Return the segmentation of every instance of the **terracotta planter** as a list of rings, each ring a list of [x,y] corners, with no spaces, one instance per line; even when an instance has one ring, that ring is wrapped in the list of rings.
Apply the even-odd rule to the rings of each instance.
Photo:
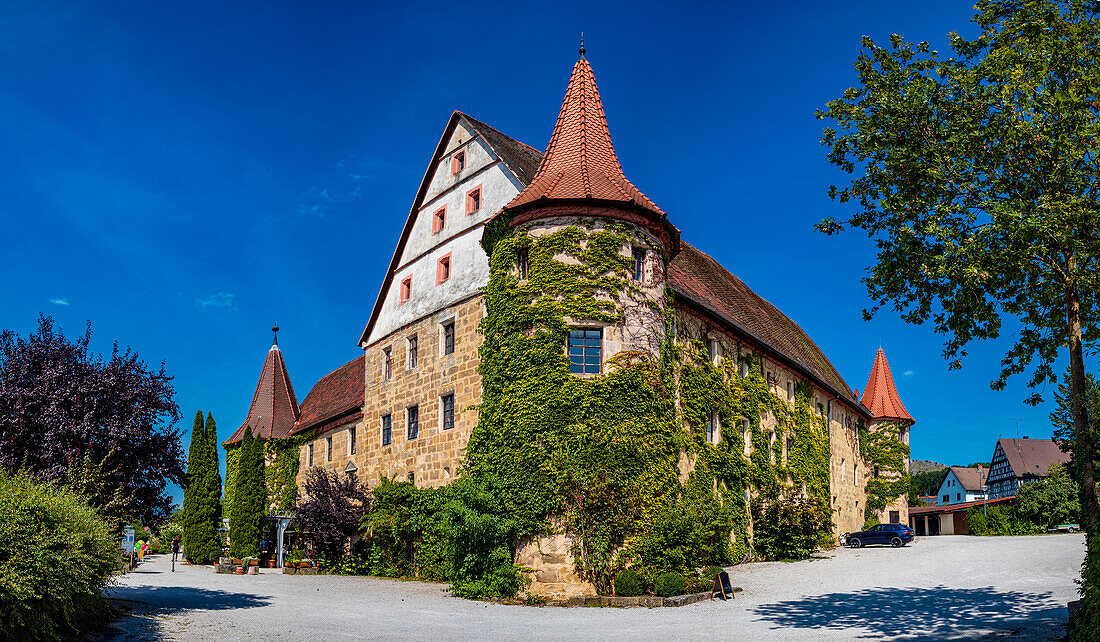
[[[267,560],[265,563],[265,568],[275,568],[275,560]]]
[[[244,568],[240,566],[237,566],[235,570],[235,574],[238,575],[243,575],[244,573]]]
[[[231,563],[238,566],[242,564],[242,560],[238,558],[232,558]]]
[[[249,566],[247,573],[247,574],[252,575],[257,575],[258,573],[258,566]]]
[[[299,568],[312,568],[313,566],[312,562],[299,562],[298,565]]]

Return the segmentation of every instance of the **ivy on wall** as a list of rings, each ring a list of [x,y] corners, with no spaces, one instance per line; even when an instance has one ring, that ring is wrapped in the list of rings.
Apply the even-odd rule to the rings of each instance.
[[[905,426],[902,422],[883,422],[870,429],[861,420],[858,426],[860,441],[860,454],[870,474],[865,490],[867,497],[865,512],[865,528],[876,524],[880,513],[891,503],[908,492],[910,477],[905,471],[905,463],[910,453],[910,448],[903,443],[899,437]]]
[[[267,501],[266,505],[269,510],[284,511],[293,508],[296,502],[297,486],[296,479],[300,464],[300,448],[314,437],[311,433],[303,433],[283,439],[268,439],[263,441],[264,471],[264,478]],[[240,451],[240,442],[225,446],[226,472],[223,504],[227,515],[230,511],[236,490],[237,474]]]
[[[483,402],[467,450],[466,474],[494,479],[504,490],[505,509],[517,520],[519,536],[551,531],[550,516],[578,539],[574,550],[578,571],[602,591],[609,590],[615,570],[630,564],[649,572],[664,570],[684,572],[701,565],[728,563],[746,554],[751,495],[761,517],[788,506],[797,497],[808,496],[812,515],[805,526],[815,544],[829,539],[829,443],[824,418],[810,412],[808,386],[800,387],[794,410],[769,390],[758,363],[750,363],[748,376],[739,376],[739,358],[727,359],[721,368],[710,363],[701,340],[678,345],[666,338],[657,357],[645,351],[623,352],[608,360],[603,375],[570,375],[565,347],[569,325],[623,323],[625,307],[645,304],[665,314],[665,337],[671,337],[671,292],[663,302],[650,300],[627,278],[632,260],[623,247],[644,242],[628,225],[583,221],[540,235],[499,225],[488,230],[482,243],[490,257],[490,279],[486,291],[480,371],[483,381]],[[724,428],[718,443],[707,443],[705,429],[712,412]],[[528,279],[520,280],[514,269],[520,250],[528,252]],[[682,483],[679,473],[681,452],[694,459],[694,469]],[[746,458],[742,418],[748,419],[752,453]],[[764,430],[760,417],[769,414],[776,419],[774,429]],[[783,551],[765,547],[765,555],[784,556]],[[785,462],[782,454],[788,439],[791,446]]]

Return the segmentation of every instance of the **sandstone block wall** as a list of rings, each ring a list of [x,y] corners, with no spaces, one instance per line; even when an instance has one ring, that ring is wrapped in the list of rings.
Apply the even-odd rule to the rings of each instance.
[[[341,471],[353,461],[359,478],[374,487],[383,476],[405,482],[411,472],[417,485],[436,487],[450,482],[462,462],[464,450],[477,419],[476,412],[468,407],[481,402],[481,379],[477,372],[482,337],[476,330],[483,316],[481,294],[438,311],[392,333],[366,349],[366,394],[362,420],[356,424],[356,455],[348,455],[348,426],[319,435],[314,441],[314,464]],[[454,393],[454,428],[444,430],[442,426],[441,397]],[[443,323],[455,323],[454,354],[443,355]],[[407,409],[412,406],[419,407],[419,429],[416,438],[408,439]],[[391,444],[382,445],[382,416],[391,416]],[[409,365],[408,338],[416,336],[418,357],[415,369]],[[392,357],[391,378],[385,379],[383,351],[390,348]],[[308,445],[304,445],[298,481],[301,485],[305,473]],[[333,459],[327,460],[327,437],[333,437]]]

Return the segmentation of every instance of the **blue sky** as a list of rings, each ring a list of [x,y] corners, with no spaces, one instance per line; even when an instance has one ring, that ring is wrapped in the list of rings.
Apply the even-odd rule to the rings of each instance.
[[[860,278],[873,260],[873,245],[857,233],[827,239],[810,228],[823,216],[851,213],[825,196],[826,186],[844,178],[826,162],[813,112],[854,82],[853,64],[862,34],[882,40],[895,31],[945,51],[948,31],[973,34],[968,2],[731,3],[700,4],[636,3],[625,13],[621,3],[521,3],[488,5],[344,2],[166,3],[7,1],[0,8],[0,256],[5,282],[0,327],[28,333],[42,311],[74,335],[91,319],[100,352],[117,339],[172,373],[186,429],[196,408],[214,412],[223,439],[242,422],[277,320],[281,344],[299,400],[322,375],[352,358],[423,171],[451,111],[458,108],[539,149],[546,147],[583,30],[618,152],[628,177],[668,213],[686,240],[709,253],[806,329],[853,387],[864,388],[877,347],[886,349],[902,399],[918,422],[912,432],[912,457],[964,464],[990,458],[997,436],[1049,437],[1048,407],[1027,408],[1022,378],[1000,393],[988,389],[1006,342],[974,346],[963,370],[949,373],[931,328],[908,326],[888,312],[864,323],[859,313],[868,303]]]

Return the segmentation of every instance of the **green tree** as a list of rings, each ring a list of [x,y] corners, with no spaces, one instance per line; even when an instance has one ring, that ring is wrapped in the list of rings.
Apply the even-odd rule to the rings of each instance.
[[[1056,464],[1050,467],[1049,474],[1046,478],[1022,485],[1017,492],[1016,511],[1020,515],[1045,529],[1058,524],[1076,523],[1080,516],[1079,488],[1077,483],[1072,480],[1064,466]]]
[[[1100,171],[1100,34],[1097,3],[1085,0],[979,0],[974,20],[981,34],[971,41],[951,33],[952,56],[943,59],[925,43],[911,44],[895,33],[884,47],[865,37],[855,67],[860,82],[816,115],[835,122],[822,133],[830,162],[854,177],[849,185],[829,188],[831,198],[859,205],[846,224],[875,238],[879,255],[864,281],[874,302],[866,317],[888,303],[909,323],[933,322],[936,331],[945,335],[944,357],[958,369],[971,341],[999,337],[1005,318],[1014,326],[1014,343],[1003,358],[993,389],[1003,389],[1009,376],[1030,370],[1029,387],[1058,383],[1053,364],[1068,347],[1075,457],[1080,467],[1083,525],[1096,536],[1098,512],[1085,388],[1084,352],[1100,337]],[[1100,622],[1100,596],[1086,589],[1086,608]],[[826,217],[817,227],[828,235],[844,230],[845,224]],[[1038,404],[1042,397],[1035,391],[1027,402]]]
[[[1063,451],[1073,452],[1074,435],[1071,382],[1070,373],[1067,371],[1054,394],[1057,408],[1049,416],[1054,428],[1053,437]],[[1100,467],[1100,385],[1090,372],[1086,376],[1084,404],[1090,424],[1090,440],[1092,448],[1092,459],[1094,472]],[[1075,461],[1070,461],[1070,475],[1076,480],[1081,480],[1081,472]]]
[[[198,410],[195,415],[188,452],[187,469],[187,483],[184,489],[183,506],[183,534],[182,539],[185,551],[192,562],[201,564],[197,555],[202,546],[198,538],[197,525],[201,518],[201,497],[204,493],[205,433],[202,411]]]
[[[257,555],[265,511],[266,493],[264,479],[263,439],[252,435],[252,428],[248,426],[241,444],[236,475],[235,495],[230,514],[230,552],[233,557],[238,558]]]

